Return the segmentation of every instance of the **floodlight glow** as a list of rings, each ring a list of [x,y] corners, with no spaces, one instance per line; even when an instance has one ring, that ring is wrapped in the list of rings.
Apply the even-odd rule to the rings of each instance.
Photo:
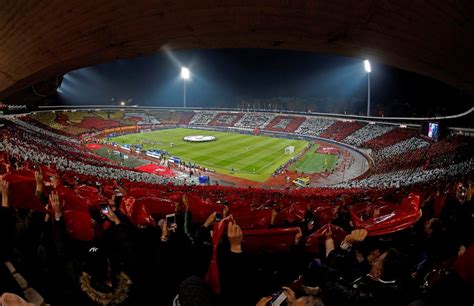
[[[121,104],[123,107],[125,104],[125,102],[122,101]]]
[[[371,71],[371,66],[369,60],[364,60],[364,67],[366,72],[370,73]]]
[[[188,68],[184,67],[182,67],[181,70],[181,77],[185,80],[189,79],[190,77],[190,72]]]
[[[371,66],[369,60],[364,60],[364,66],[365,70],[367,73],[367,88],[368,86],[367,95],[367,117],[371,116],[370,115],[370,78]]]

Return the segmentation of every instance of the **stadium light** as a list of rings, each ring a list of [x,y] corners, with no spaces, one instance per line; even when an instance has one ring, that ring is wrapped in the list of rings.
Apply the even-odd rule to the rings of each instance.
[[[365,70],[367,73],[368,81],[368,85],[367,108],[367,116],[370,116],[370,80],[371,66],[369,60],[364,60],[364,66]]]
[[[124,106],[125,104],[125,102],[123,100],[121,103],[121,106]]]
[[[185,67],[181,67],[181,76],[184,80],[188,80],[190,77],[190,73],[189,69]]]
[[[183,80],[183,106],[185,109],[186,105],[186,82],[190,77],[190,73],[189,69],[185,67],[181,67],[181,77]]]
[[[366,72],[370,73],[371,71],[371,66],[369,60],[364,60],[364,67]]]

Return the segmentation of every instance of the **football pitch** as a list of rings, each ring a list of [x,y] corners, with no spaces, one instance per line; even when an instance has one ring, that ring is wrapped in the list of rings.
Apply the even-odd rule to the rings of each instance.
[[[338,158],[336,155],[317,153],[313,150],[308,150],[305,154],[289,167],[289,169],[295,171],[296,169],[299,173],[303,172],[309,174],[320,173],[326,171],[331,171],[335,166],[337,162]]]
[[[154,149],[167,150],[171,156],[179,157],[182,161],[195,163],[200,166],[204,166],[217,172],[253,181],[264,182],[281,165],[301,151],[308,145],[308,141],[286,139],[263,136],[245,135],[241,134],[191,129],[178,128],[113,137],[111,141],[121,144],[143,144],[143,150]],[[209,135],[217,137],[215,141],[201,143],[184,141],[183,137],[193,135]],[[292,154],[284,155],[284,149],[288,146],[294,146],[295,150]],[[169,143],[173,143],[172,148]],[[152,144],[145,142],[154,142]]]

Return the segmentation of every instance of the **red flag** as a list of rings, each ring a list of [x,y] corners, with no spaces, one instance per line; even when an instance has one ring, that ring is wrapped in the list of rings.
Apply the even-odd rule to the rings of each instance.
[[[126,215],[134,225],[141,226],[156,226],[156,222],[152,217],[147,208],[143,202],[132,197],[123,197],[122,203],[120,207],[120,211]]]
[[[64,212],[64,218],[66,225],[68,235],[71,239],[83,241],[91,241],[94,237],[94,230],[89,212],[69,210]]]
[[[24,172],[14,172],[8,173],[3,176],[3,179],[9,182],[10,194],[9,198],[10,202],[10,205],[16,208],[20,208],[31,209],[37,211],[44,211],[44,208],[39,199],[35,197],[36,184],[33,172]]]

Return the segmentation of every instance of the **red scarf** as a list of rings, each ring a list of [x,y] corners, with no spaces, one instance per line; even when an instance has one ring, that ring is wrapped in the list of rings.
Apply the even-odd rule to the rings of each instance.
[[[215,294],[220,294],[221,291],[219,274],[217,258],[217,249],[229,221],[229,217],[228,217],[217,223],[214,223],[212,233],[211,231],[212,241],[212,248],[213,252],[212,257],[206,277],[206,282],[210,287]]]

